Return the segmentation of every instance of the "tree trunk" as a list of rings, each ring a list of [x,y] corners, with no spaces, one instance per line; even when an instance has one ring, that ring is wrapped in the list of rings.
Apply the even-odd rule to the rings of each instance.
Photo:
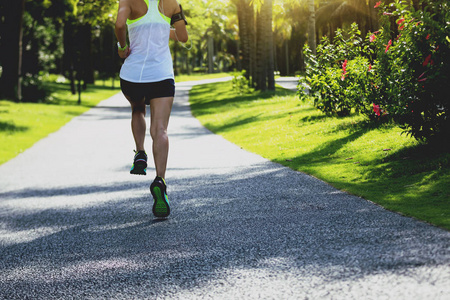
[[[213,59],[214,51],[214,40],[211,32],[208,35],[208,41],[207,45],[208,51],[208,73],[213,73],[214,71]]]
[[[286,40],[285,45],[285,51],[286,67],[286,76],[289,76],[290,72],[289,67],[289,48],[288,44],[289,46],[288,40]]]
[[[84,84],[93,84],[95,80],[94,72],[94,68],[92,48],[92,24],[83,24],[80,29],[82,33],[83,47],[81,50],[82,59],[83,67],[83,80]]]
[[[313,54],[316,54],[316,42],[315,15],[315,11],[314,0],[308,0],[309,9],[310,15],[309,14],[308,29],[308,44]]]
[[[266,20],[266,24],[267,48],[267,57],[268,55],[267,64],[267,81],[269,90],[275,90],[275,82],[274,73],[275,69],[274,64],[274,42],[272,26],[272,0],[265,0],[264,5]]]
[[[74,70],[76,54],[75,47],[75,31],[74,27],[73,20],[69,18],[69,19],[64,22],[64,34],[63,38],[64,48],[64,52],[63,61],[64,69],[68,74],[72,94],[75,95],[76,93]]]
[[[267,42],[266,40],[267,34],[265,30],[266,29],[265,22],[267,21],[265,18],[265,10],[263,6],[257,14],[257,30],[256,35],[257,39],[256,68],[256,89],[264,91],[267,89],[267,54]]]
[[[247,14],[249,30],[249,40],[250,62],[250,69],[251,85],[254,86],[256,85],[256,80],[257,74],[256,76],[257,68],[257,58],[256,54],[257,48],[255,24],[255,15],[254,6],[252,3],[248,8]]]
[[[0,90],[4,98],[20,101],[22,100],[21,86],[22,76],[21,72],[22,66],[22,46],[23,24],[23,17],[25,2],[25,0],[7,0],[2,2],[2,8],[4,11],[3,20],[0,20],[2,29],[1,36],[3,41],[0,50],[0,54],[2,61],[2,76],[0,82]]]
[[[246,0],[240,0],[237,5],[237,9],[239,26],[239,33],[240,43],[242,55],[241,64],[242,70],[246,70],[246,78],[248,79],[250,76],[250,39],[248,19],[248,4]]]

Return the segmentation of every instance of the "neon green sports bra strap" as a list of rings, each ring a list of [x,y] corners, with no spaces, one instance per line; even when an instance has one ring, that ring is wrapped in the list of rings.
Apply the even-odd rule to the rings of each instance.
[[[171,19],[159,11],[159,4],[161,0],[158,0],[158,10],[161,16],[164,20],[170,24]],[[149,0],[144,0],[147,1]]]
[[[159,11],[159,8],[158,9],[158,10],[161,16],[166,22],[170,24],[171,19]],[[145,15],[137,19],[131,20],[127,19],[127,25],[129,25],[138,21],[144,17]],[[149,4],[149,0],[144,0],[147,5],[147,8],[150,9]],[[158,0],[158,8],[159,6],[159,4],[160,0]]]
[[[127,22],[126,22],[128,25],[136,22],[143,18],[145,15],[141,17],[133,20],[127,19]],[[144,0],[147,6],[147,9],[149,9],[149,0]]]

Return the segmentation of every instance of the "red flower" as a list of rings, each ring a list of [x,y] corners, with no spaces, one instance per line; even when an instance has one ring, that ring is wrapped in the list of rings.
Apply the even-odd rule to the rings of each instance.
[[[404,30],[402,29],[406,26],[404,25],[402,25],[398,28],[399,32],[400,30]]]
[[[370,42],[374,42],[376,39],[376,38],[375,34],[372,34],[369,39]]]
[[[368,71],[371,71],[372,70],[372,66],[373,65],[369,64],[369,68]]]
[[[425,59],[423,63],[423,65],[424,67],[428,65],[430,62],[431,60],[432,62],[431,58],[431,54],[429,54]]]
[[[430,34],[429,33],[426,37],[426,41],[427,40],[430,38]]]
[[[343,72],[341,78],[342,82],[345,78],[346,73],[347,74],[346,68],[347,64],[347,60],[346,58],[342,65],[342,70]]]
[[[423,72],[418,78],[419,83],[420,82],[423,82],[427,80],[427,78],[422,78],[425,74],[425,72]]]
[[[379,7],[382,3],[382,1],[380,1],[376,3],[374,7],[375,8]]]
[[[392,44],[392,40],[389,40],[388,44],[386,45],[384,46],[386,46],[385,53],[387,53],[389,49]]]
[[[380,106],[373,103],[373,110],[377,116],[380,116],[381,115],[381,111]]]
[[[406,18],[402,17],[398,20],[397,21],[398,26],[399,25],[405,21],[405,19]]]

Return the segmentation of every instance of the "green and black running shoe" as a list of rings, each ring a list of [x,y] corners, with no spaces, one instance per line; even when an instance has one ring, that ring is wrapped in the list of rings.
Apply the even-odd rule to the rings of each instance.
[[[146,151],[135,151],[134,161],[130,171],[130,174],[142,175],[146,175],[147,163],[147,156],[145,152]]]
[[[169,216],[170,212],[170,207],[166,190],[166,184],[163,178],[157,176],[153,182],[150,186],[150,190],[154,200],[153,209],[153,213],[155,217],[161,218],[165,218]]]

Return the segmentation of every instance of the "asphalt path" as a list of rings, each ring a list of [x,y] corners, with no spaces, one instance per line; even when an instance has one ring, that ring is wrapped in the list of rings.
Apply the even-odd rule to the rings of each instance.
[[[134,176],[129,174],[134,145],[130,129],[130,109],[121,94],[111,97],[0,167],[0,299],[428,299],[448,299],[450,292],[450,232],[386,210],[370,202],[335,189],[322,181],[271,162],[244,150],[205,129],[191,114],[188,103],[188,92],[193,83],[179,83],[169,128],[170,151],[167,181],[172,213],[167,220],[157,220],[152,215],[152,203],[149,187],[154,171],[151,167],[148,176]]]
[[[298,88],[299,77],[280,77],[276,79],[276,83],[284,88],[294,91],[296,91]]]

